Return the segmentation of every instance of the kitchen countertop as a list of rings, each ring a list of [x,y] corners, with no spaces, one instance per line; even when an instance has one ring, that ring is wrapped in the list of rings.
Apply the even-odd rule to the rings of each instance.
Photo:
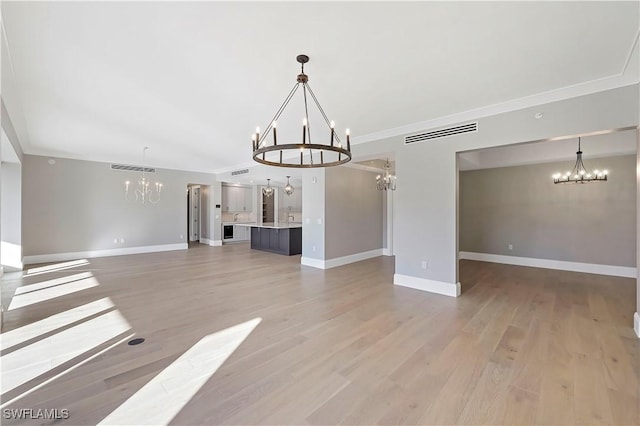
[[[222,224],[225,225],[247,225],[251,226],[252,225],[256,225],[256,222],[249,222],[239,221],[235,222],[229,221],[223,221]]]
[[[254,223],[236,223],[236,225],[251,227],[272,228],[279,229],[302,228],[302,223],[295,222],[285,223],[274,223],[269,223],[258,224]]]

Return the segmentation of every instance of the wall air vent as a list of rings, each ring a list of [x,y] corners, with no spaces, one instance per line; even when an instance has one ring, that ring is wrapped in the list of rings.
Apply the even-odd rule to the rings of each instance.
[[[118,164],[111,164],[111,169],[114,170],[128,171],[141,172],[144,170],[145,173],[156,173],[156,169],[154,168],[145,167],[128,165]]]
[[[440,129],[422,133],[408,136],[405,137],[405,144],[409,144],[413,143],[442,138],[454,135],[476,132],[478,131],[478,122],[469,123]]]
[[[232,171],[231,174],[233,176],[245,174],[249,173],[249,169],[244,169],[240,170]]]

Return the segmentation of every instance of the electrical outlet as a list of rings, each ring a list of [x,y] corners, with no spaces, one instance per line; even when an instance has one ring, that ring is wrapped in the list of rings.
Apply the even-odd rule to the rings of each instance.
[[[508,250],[513,250],[513,244],[509,244],[508,246]]]
[[[184,235],[182,234],[180,234],[180,238],[181,240],[184,239]]]
[[[316,245],[312,246],[312,251],[315,252],[316,250],[316,246],[314,246]]]
[[[120,238],[120,242],[121,244],[125,243],[126,239],[125,241],[125,238]]]
[[[118,244],[118,239],[116,238],[114,238],[114,242],[113,240],[114,244]]]
[[[421,263],[421,268],[424,269],[428,269],[428,264],[427,260],[423,260]]]

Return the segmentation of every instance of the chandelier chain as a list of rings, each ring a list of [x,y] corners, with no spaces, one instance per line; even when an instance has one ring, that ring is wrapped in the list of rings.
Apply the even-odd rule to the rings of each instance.
[[[270,122],[265,131],[261,136],[259,141],[257,144],[258,148],[259,148],[267,136],[269,131],[272,129],[273,123],[275,121],[277,121],[290,101],[297,91],[299,87],[299,83],[296,82],[288,95]]]
[[[324,110],[320,104],[311,88],[308,84],[309,83],[305,83],[309,91],[309,92],[315,103],[322,115],[325,121],[328,126],[331,126],[330,122]],[[342,143],[337,133],[334,136],[340,145]]]

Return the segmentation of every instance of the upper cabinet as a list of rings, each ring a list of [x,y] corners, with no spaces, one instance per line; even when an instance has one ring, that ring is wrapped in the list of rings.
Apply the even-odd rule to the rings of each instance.
[[[222,185],[222,210],[225,212],[249,212],[253,211],[252,194],[252,189],[247,187],[227,186]]]

